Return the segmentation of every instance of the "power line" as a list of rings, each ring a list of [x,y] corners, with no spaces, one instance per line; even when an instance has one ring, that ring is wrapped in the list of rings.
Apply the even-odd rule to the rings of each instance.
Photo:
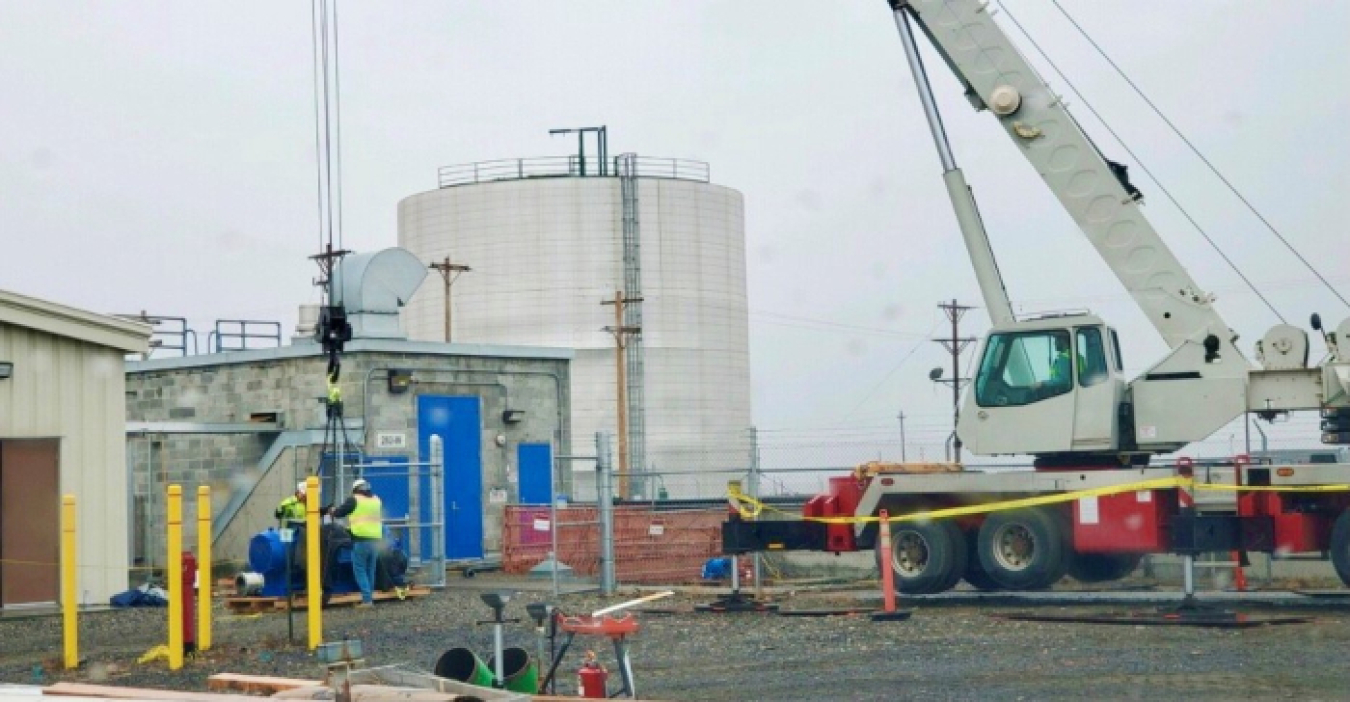
[[[1082,100],[1084,105],[1098,120],[1116,141],[1150,178],[1164,195],[1234,272],[1271,311],[1283,323],[1287,323],[1282,314],[1262,294],[1190,213],[1171,193],[1161,181],[1115,130],[1042,48],[1005,5],[1001,5],[1003,10],[1040,55],[1060,77]]]
[[[1344,304],[1350,308],[1350,302],[1335,289],[1330,283],[1285,237],[1219,170],[1135,83],[1065,9],[1058,0],[1052,0],[1057,9],[1078,31],[1081,35],[1172,131],[1244,205],[1268,230],[1284,244],[1286,248]]]
[[[882,386],[886,384],[890,379],[925,343],[928,339],[925,338],[920,340],[904,354],[894,367],[876,384],[867,393],[849,412],[845,414],[845,418],[851,416],[870,399]],[[938,323],[935,321],[928,333],[930,334],[935,330]]]

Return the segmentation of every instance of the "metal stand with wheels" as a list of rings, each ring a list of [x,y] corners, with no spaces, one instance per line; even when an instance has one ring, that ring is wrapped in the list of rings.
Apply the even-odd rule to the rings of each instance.
[[[535,626],[537,650],[536,652],[537,660],[541,661],[554,659],[554,645],[557,629],[556,619],[553,615],[555,608],[551,603],[535,602],[526,605],[527,611]],[[546,639],[548,643],[548,657],[545,656],[545,643]],[[543,692],[547,685],[540,683],[539,692]],[[556,688],[549,693],[556,694]],[[545,625],[546,620],[548,624],[547,631]]]
[[[503,619],[503,609],[515,593],[509,592],[486,592],[480,594],[480,599],[493,610],[493,619],[485,621],[480,621],[476,624],[492,624],[494,636],[494,673],[493,688],[501,689],[505,687],[504,660],[504,649],[503,628],[506,623],[518,623],[519,619]]]

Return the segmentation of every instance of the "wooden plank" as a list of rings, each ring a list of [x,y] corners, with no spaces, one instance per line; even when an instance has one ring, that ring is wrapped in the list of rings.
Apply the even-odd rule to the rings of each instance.
[[[67,696],[90,697],[107,699],[168,700],[186,702],[239,702],[247,698],[240,695],[219,694],[157,689],[96,685],[65,682],[58,682],[43,689],[43,695],[63,697]]]
[[[286,612],[287,604],[284,597],[229,597],[224,599],[224,606],[235,613],[253,613],[277,611]],[[328,607],[348,606],[358,604],[361,598],[359,593],[347,593],[330,597]],[[404,598],[410,598],[426,596],[431,594],[430,588],[423,586],[414,586],[405,591]],[[378,602],[399,600],[398,594],[391,591],[378,591],[373,594],[373,599]],[[307,597],[297,595],[294,599],[295,610],[303,610],[307,608]]]
[[[251,694],[258,693],[270,694],[285,690],[321,685],[322,681],[278,677],[249,675],[225,672],[214,674],[208,677],[207,686],[210,690],[240,691]]]

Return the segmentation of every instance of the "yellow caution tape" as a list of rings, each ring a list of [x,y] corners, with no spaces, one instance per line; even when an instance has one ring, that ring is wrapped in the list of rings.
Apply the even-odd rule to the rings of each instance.
[[[1258,486],[1202,483],[1195,483],[1193,488],[1203,490],[1258,492],[1341,492],[1350,491],[1350,484],[1309,485],[1305,486]]]
[[[1350,491],[1350,484],[1340,484],[1305,486],[1251,486],[1224,484],[1196,483],[1192,477],[1176,476],[1165,478],[1080,490],[906,514],[887,516],[890,522],[923,521],[979,514],[1075,501],[1080,499],[1125,493],[1179,488],[1204,490],[1282,492],[1339,492]],[[753,520],[766,510],[813,522],[828,524],[853,524],[878,522],[880,517],[873,515],[861,516],[811,517],[787,512],[766,504],[731,487],[728,491],[728,497],[736,506],[742,518]]]

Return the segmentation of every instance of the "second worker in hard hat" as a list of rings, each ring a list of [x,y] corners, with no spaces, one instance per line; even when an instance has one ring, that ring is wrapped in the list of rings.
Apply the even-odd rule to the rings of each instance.
[[[352,563],[355,579],[360,590],[362,599],[358,607],[373,607],[373,593],[380,548],[383,542],[383,517],[381,500],[373,494],[370,484],[365,479],[357,479],[352,486],[352,495],[331,513],[334,518],[347,518],[353,542]]]
[[[283,499],[275,511],[275,516],[279,521],[282,528],[299,529],[305,525],[306,515],[306,497],[307,487],[306,482],[302,481],[297,484],[294,494]]]

